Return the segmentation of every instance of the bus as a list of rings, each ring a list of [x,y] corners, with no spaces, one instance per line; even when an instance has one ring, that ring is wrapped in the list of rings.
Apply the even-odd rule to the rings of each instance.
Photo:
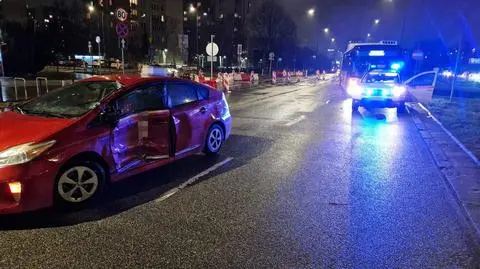
[[[344,54],[341,64],[340,79],[340,85],[345,89],[351,79],[360,79],[369,69],[388,69],[400,71],[400,70],[405,64],[405,60],[402,49],[399,46],[397,41],[381,41],[377,43],[349,43],[347,49]]]

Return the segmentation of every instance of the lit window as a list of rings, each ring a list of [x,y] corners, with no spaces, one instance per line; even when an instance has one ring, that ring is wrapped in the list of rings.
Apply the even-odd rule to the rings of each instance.
[[[161,15],[161,22],[165,22],[164,15]]]
[[[129,0],[131,5],[134,4],[132,5],[137,5],[138,4],[137,0]]]

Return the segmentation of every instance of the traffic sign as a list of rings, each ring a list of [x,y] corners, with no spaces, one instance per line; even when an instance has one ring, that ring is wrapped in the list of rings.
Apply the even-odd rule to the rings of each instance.
[[[275,53],[274,52],[270,52],[269,55],[269,60],[272,61],[275,59]]]
[[[210,56],[216,56],[218,53],[219,52],[219,48],[217,44],[215,43],[208,43],[206,47],[206,53]]]
[[[125,22],[128,18],[128,13],[125,9],[121,8],[118,8],[115,13],[117,18],[120,22]]]
[[[118,23],[116,26],[116,31],[119,37],[123,39],[124,38],[128,35],[128,26],[126,24],[122,23]]]
[[[412,58],[415,60],[423,60],[424,58],[424,52],[420,50],[417,50],[412,53]]]

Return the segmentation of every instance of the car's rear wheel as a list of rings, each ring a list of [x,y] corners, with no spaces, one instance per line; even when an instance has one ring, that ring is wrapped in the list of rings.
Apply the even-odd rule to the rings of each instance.
[[[224,140],[224,134],[223,129],[217,124],[213,124],[209,130],[207,137],[205,149],[205,153],[208,155],[216,155],[220,150],[223,144]]]
[[[86,162],[77,162],[67,165],[59,174],[55,183],[55,201],[57,205],[64,207],[72,207],[86,204],[96,199],[104,186],[106,178],[106,173],[102,166],[94,162]]]

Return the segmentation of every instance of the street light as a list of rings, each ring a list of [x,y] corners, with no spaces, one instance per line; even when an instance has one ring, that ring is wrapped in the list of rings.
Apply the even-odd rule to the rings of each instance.
[[[375,19],[374,23],[376,24],[374,25],[378,25],[380,23],[380,19]]]
[[[192,5],[190,5],[189,10],[190,13],[195,13],[196,12],[196,8]]]
[[[92,5],[88,5],[88,8],[89,12],[94,12],[95,11],[95,7]]]
[[[332,43],[335,42],[335,38],[331,38],[331,41]]]
[[[308,16],[313,17],[315,14],[315,9],[313,8],[311,8],[307,10],[307,12]]]
[[[324,28],[324,32],[327,33],[329,33],[329,28]]]

